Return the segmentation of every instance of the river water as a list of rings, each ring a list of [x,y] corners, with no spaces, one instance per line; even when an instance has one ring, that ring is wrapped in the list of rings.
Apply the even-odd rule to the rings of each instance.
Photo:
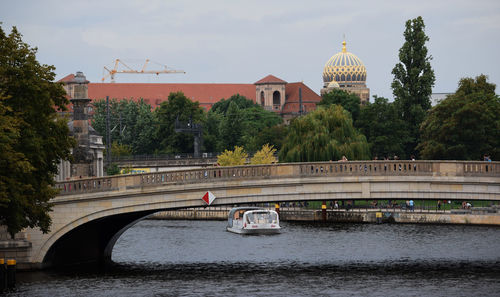
[[[18,273],[18,288],[7,296],[479,296],[500,296],[500,228],[483,226],[368,224],[328,224],[324,225],[282,222],[283,232],[277,235],[257,236],[245,236],[226,232],[224,221],[174,221],[146,220],[140,222],[125,232],[117,243],[113,251],[113,265],[104,271],[80,270]]]

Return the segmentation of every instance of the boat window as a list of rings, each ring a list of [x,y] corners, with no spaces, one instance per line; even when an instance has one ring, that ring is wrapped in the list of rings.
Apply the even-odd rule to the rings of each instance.
[[[251,213],[247,213],[246,217],[247,219],[247,223],[252,224],[256,223],[255,222],[254,214],[250,212]]]

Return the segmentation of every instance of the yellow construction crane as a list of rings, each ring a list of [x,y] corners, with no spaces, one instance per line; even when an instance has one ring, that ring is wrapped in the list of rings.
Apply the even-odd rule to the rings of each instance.
[[[150,61],[149,59],[146,59],[144,64],[140,70],[137,70],[130,67],[121,60],[116,58],[114,65],[114,69],[110,69],[104,66],[104,74],[101,80],[103,83],[109,76],[111,83],[115,83],[115,74],[120,73],[125,73],[148,74],[154,74],[158,75],[161,73],[186,73],[181,70],[174,70],[168,69],[166,65],[164,65],[157,63],[155,64],[161,65],[163,69],[157,70],[148,70],[146,69]],[[120,64],[126,69],[118,69]]]

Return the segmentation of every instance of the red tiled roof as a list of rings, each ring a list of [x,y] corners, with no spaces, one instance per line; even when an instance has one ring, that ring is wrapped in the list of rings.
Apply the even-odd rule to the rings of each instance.
[[[268,75],[254,84],[226,84],[204,83],[88,83],[88,97],[93,100],[105,99],[107,95],[111,99],[131,99],[136,101],[143,98],[145,102],[155,108],[168,99],[169,93],[182,91],[190,100],[199,102],[200,106],[210,109],[212,105],[224,98],[227,99],[233,95],[238,94],[246,97],[256,103],[256,88],[255,84],[270,83],[285,83],[285,94],[286,102],[283,108],[282,112],[289,113],[294,113],[299,111],[299,88],[302,88],[302,104],[306,111],[314,110],[321,97],[302,82],[288,83],[272,75]],[[70,74],[58,81],[66,82],[74,80],[74,74]]]
[[[287,82],[276,77],[272,75],[268,75],[262,79],[254,83],[254,84],[258,85],[259,84],[277,84],[275,83],[284,84],[282,83],[286,84]]]
[[[317,103],[321,102],[321,97],[312,90],[302,82],[298,82],[294,83],[287,83],[285,90],[286,102],[283,108],[283,112],[287,113],[292,112],[299,112],[299,88],[303,89],[302,90],[302,103],[304,110],[308,112],[315,109]]]
[[[74,74],[70,74],[66,76],[58,81],[59,82],[64,82],[73,81],[75,76]]]
[[[201,106],[205,106],[209,108],[215,103],[224,98],[227,99],[233,95],[239,94],[248,98],[255,102],[255,85],[251,84],[209,84],[205,83],[195,84],[181,84],[139,83],[88,83],[88,97],[94,100],[105,99],[108,95],[110,98],[139,100],[141,97],[154,108],[162,102],[167,101],[169,93],[182,91],[190,100],[199,102]]]

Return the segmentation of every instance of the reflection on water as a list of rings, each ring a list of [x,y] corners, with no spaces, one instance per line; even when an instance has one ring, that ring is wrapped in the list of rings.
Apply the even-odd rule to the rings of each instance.
[[[272,236],[244,236],[224,231],[226,223],[221,221],[143,221],[124,233],[116,245],[112,255],[115,264],[101,272],[76,270],[66,271],[48,271],[19,274],[20,283],[17,290],[9,296],[245,296],[314,296],[321,295],[358,296],[362,295],[379,296],[395,295],[400,296],[497,296],[500,289],[500,228],[494,227],[470,226],[342,224],[327,225],[282,223],[283,230],[281,234]]]

